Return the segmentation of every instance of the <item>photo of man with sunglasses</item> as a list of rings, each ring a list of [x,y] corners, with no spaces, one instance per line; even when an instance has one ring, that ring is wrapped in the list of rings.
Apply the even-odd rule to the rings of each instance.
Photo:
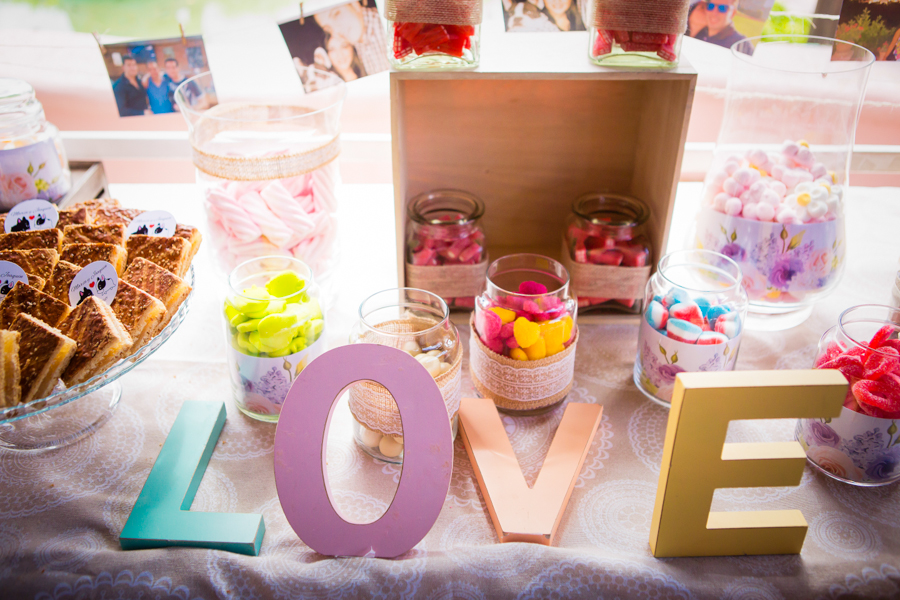
[[[695,33],[694,38],[728,48],[739,42],[737,50],[747,54],[752,54],[753,48],[745,36],[738,32],[733,25],[734,16],[737,11],[739,0],[717,0],[707,1],[703,0],[692,6],[692,12],[705,12],[706,26]]]

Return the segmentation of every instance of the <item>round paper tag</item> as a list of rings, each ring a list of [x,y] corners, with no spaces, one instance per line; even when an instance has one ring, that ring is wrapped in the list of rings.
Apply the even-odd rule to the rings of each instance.
[[[21,281],[26,284],[28,283],[28,276],[19,266],[14,263],[6,261],[0,261],[0,301],[4,298],[14,286],[17,281]]]
[[[111,304],[117,292],[119,278],[113,265],[104,261],[95,261],[81,269],[72,282],[69,289],[69,301],[71,306],[77,306],[90,297],[95,296],[107,304]]]
[[[166,211],[149,211],[141,214],[131,221],[127,229],[127,235],[145,235],[161,237],[170,237],[174,234],[176,227],[176,221],[173,215]]]
[[[15,205],[7,214],[4,224],[5,233],[42,230],[55,228],[58,221],[59,215],[57,206],[45,200],[28,200]]]

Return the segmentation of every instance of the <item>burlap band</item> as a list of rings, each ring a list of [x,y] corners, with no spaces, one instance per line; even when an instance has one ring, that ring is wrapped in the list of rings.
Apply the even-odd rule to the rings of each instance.
[[[445,299],[450,298],[473,297],[479,295],[484,290],[488,260],[472,265],[419,266],[407,263],[405,268],[406,286],[429,291]]]
[[[622,299],[643,298],[646,284],[650,277],[651,267],[631,267],[600,265],[579,263],[572,260],[568,249],[564,241],[561,261],[569,273],[571,280],[571,288],[578,297],[618,298]]]
[[[482,0],[387,0],[385,7],[385,17],[388,21],[397,22],[436,24],[469,25],[479,25],[482,21]]]
[[[243,181],[258,181],[279,179],[297,176],[314,171],[336,159],[340,153],[340,139],[338,135],[324,141],[318,146],[306,151],[287,154],[247,157],[232,156],[208,152],[202,149],[222,131],[235,131],[244,128],[255,131],[268,118],[287,119],[298,117],[314,112],[312,108],[288,106],[271,107],[255,105],[231,105],[214,106],[198,120],[192,131],[190,140],[192,145],[194,165],[202,172],[223,179]],[[266,115],[264,111],[272,111],[272,115]]]
[[[535,361],[519,361],[494,353],[483,344],[474,327],[474,313],[470,318],[470,355],[469,359],[470,373],[474,386],[483,397],[491,398],[498,407],[513,410],[533,410],[551,406],[565,398],[573,386],[576,347],[578,339],[578,331],[576,325],[574,341],[564,351],[549,357]]]
[[[368,381],[354,384],[349,391],[349,408],[355,419],[371,430],[376,431],[384,435],[402,436],[402,426],[399,410],[392,396],[384,386]],[[462,351],[460,350],[448,371],[435,378],[437,384],[446,405],[449,419],[452,421],[458,413],[461,397],[461,375]],[[396,347],[400,348],[404,342],[415,339],[417,332],[434,325],[434,322],[416,318],[385,322],[379,325],[379,329],[388,333],[410,333],[408,337],[399,338]],[[368,336],[364,334],[360,341],[372,343],[377,334]],[[378,343],[384,343],[384,337],[378,339]]]
[[[690,0],[594,0],[592,6],[592,26],[598,29],[632,31],[671,34],[683,34],[686,30],[688,10],[690,5]]]

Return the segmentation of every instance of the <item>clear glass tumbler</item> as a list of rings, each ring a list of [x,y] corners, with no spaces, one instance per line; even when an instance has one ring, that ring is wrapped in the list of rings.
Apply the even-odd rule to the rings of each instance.
[[[844,271],[847,244],[844,223],[844,208],[854,136],[873,56],[867,49],[837,40],[810,36],[778,36],[752,38],[756,50],[750,55],[733,48],[726,92],[725,110],[712,165],[706,177],[701,211],[697,215],[693,246],[726,254],[740,264],[750,302],[750,329],[782,330],[799,324],[810,315],[813,303],[833,290]]]
[[[809,463],[833,479],[859,486],[881,486],[900,481],[900,381],[900,309],[881,305],[863,305],[848,309],[841,314],[838,324],[825,332],[819,343],[814,368],[841,370],[850,385],[840,416],[833,419],[799,419],[796,430],[796,437],[806,451]]]

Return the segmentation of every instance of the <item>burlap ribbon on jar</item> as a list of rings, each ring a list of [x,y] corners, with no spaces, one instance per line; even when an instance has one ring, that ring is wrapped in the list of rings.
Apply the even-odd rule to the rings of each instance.
[[[284,120],[317,112],[312,108],[282,105],[277,106],[242,104],[222,104],[214,107],[205,112],[194,125],[190,138],[194,164],[200,171],[218,178],[240,181],[261,181],[288,178],[312,172],[336,159],[340,153],[340,135],[309,141],[310,149],[298,152],[247,157],[227,155],[209,151],[207,146],[222,132],[232,133],[247,129],[250,138],[263,132],[260,124],[269,120]],[[279,128],[278,133],[286,133]]]
[[[387,21],[395,22],[455,25],[479,25],[482,21],[482,0],[387,0],[385,7],[385,17]]]
[[[574,262],[564,240],[561,255],[563,264],[570,275],[571,287],[577,297],[589,297],[631,299],[643,298],[644,292],[651,270],[651,266],[637,267],[609,266]]]
[[[349,391],[349,408],[355,419],[369,429],[385,435],[402,436],[402,426],[399,410],[392,396],[383,385],[367,381],[353,384]],[[437,384],[446,405],[448,416],[451,421],[457,416],[461,398],[461,375],[462,351],[459,351],[449,370],[434,379]],[[408,337],[399,338],[395,347],[400,348],[404,342],[415,339],[417,333],[436,324],[425,319],[412,318],[384,322],[377,327],[386,333],[409,333]],[[361,342],[384,344],[385,337],[377,336],[377,332],[361,335]]]
[[[615,30],[670,34],[683,34],[686,30],[690,0],[593,0],[591,9],[593,27],[604,30]]]
[[[534,410],[550,406],[562,400],[571,390],[574,380],[575,355],[578,338],[578,330],[576,325],[574,340],[565,350],[550,357],[534,361],[519,361],[495,353],[486,347],[480,339],[475,328],[473,314],[470,318],[470,355],[469,359],[470,373],[474,386],[483,397],[491,398],[499,408],[514,410]]]
[[[418,266],[407,262],[405,269],[405,286],[429,291],[445,299],[452,298],[472,297],[480,295],[485,286],[488,259],[473,265]]]

